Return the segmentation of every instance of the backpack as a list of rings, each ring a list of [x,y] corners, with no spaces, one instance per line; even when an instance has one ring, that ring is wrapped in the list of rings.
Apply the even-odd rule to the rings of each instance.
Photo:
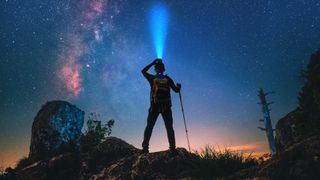
[[[154,103],[163,102],[170,102],[171,98],[170,97],[170,93],[169,78],[166,76],[162,77],[164,78],[155,77],[153,81],[152,94],[152,99]]]

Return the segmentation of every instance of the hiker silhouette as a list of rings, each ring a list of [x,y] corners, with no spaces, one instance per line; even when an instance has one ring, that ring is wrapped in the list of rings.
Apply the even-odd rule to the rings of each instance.
[[[174,82],[168,75],[164,75],[165,67],[163,63],[162,64],[162,59],[155,59],[152,63],[143,68],[142,72],[143,76],[147,79],[149,83],[151,88],[150,95],[150,105],[148,113],[147,124],[144,133],[144,139],[142,144],[143,150],[142,148],[142,153],[149,153],[149,142],[151,137],[152,131],[159,114],[161,114],[164,121],[167,133],[169,144],[170,151],[174,153],[176,152],[175,145],[175,138],[173,126],[173,121],[171,107],[171,102],[170,89],[178,93],[181,88],[181,84],[177,83],[176,86]],[[148,70],[154,65],[155,70],[156,74],[154,75],[148,73]]]

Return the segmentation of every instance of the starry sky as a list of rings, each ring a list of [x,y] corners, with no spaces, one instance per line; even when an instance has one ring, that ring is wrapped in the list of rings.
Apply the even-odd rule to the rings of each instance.
[[[115,118],[114,135],[140,148],[146,123],[147,111],[149,104],[149,84],[141,74],[141,69],[156,57],[149,26],[150,10],[154,4],[161,2],[166,6],[169,15],[168,30],[163,58],[166,65],[166,72],[174,81],[182,84],[182,93],[191,146],[195,150],[202,148],[207,144],[223,149],[227,147],[248,152],[263,153],[268,151],[265,134],[256,127],[263,125],[258,121],[262,116],[258,103],[257,91],[260,87],[277,92],[267,97],[273,102],[271,116],[274,125],[279,119],[298,106],[297,96],[302,84],[299,74],[308,62],[310,55],[320,47],[320,2],[316,0],[285,0],[281,1],[261,0],[208,0],[196,1],[182,0],[172,1],[110,0],[0,0],[0,135],[0,161],[6,165],[12,165],[19,159],[28,154],[30,141],[32,121],[40,107],[47,101],[60,99],[68,101],[85,111],[87,115],[91,112],[99,113],[103,121]],[[187,147],[178,95],[172,92],[174,126],[178,147]],[[168,146],[163,120],[159,118],[155,127],[150,144],[151,151],[166,150]]]

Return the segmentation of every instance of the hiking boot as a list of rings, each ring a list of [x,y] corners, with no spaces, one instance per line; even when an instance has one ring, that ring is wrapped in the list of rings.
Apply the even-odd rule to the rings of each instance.
[[[149,150],[145,148],[144,147],[140,153],[141,154],[145,154],[149,153]]]

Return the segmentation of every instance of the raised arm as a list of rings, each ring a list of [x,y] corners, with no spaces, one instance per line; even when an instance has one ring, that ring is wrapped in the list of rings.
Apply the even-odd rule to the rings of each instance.
[[[142,71],[141,71],[144,76],[146,77],[151,74],[148,73],[148,71],[155,63],[155,61],[154,61],[142,69]]]

